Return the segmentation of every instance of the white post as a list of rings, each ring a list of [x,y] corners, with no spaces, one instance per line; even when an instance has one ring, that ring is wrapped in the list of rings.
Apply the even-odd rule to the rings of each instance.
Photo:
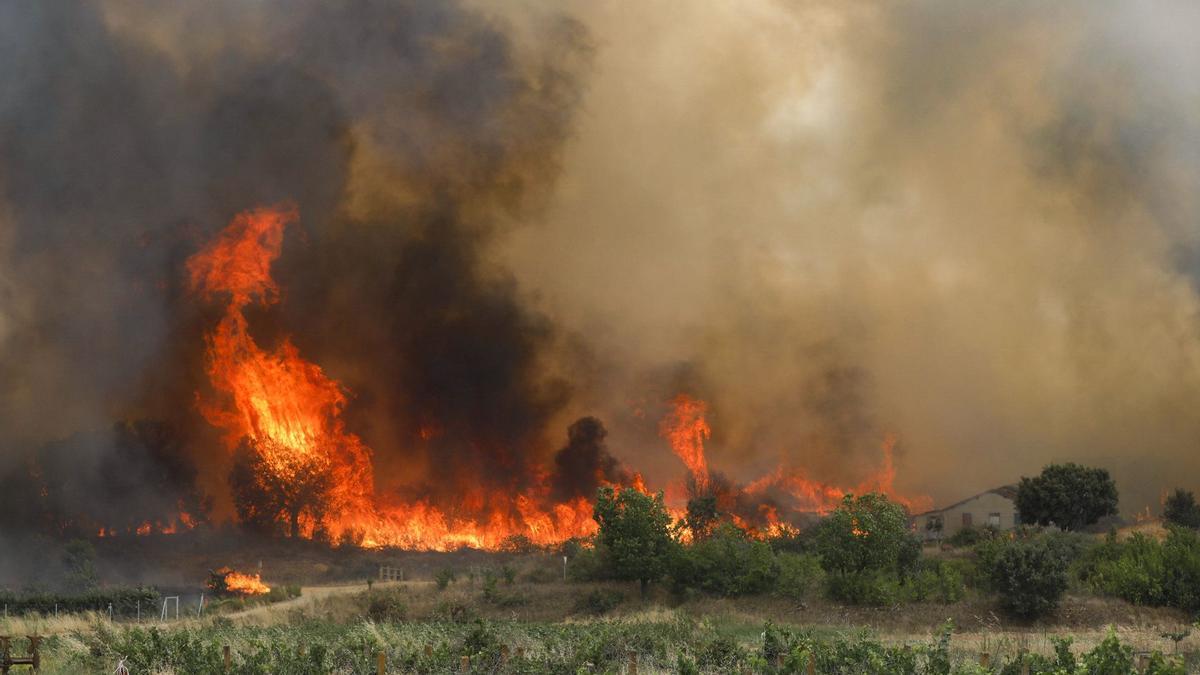
[[[140,625],[141,621],[140,600],[141,599],[137,600],[137,621]]]
[[[204,592],[202,592],[200,598],[197,613],[197,618],[200,618],[204,603],[204,599],[205,597]]]
[[[567,580],[567,562],[568,558],[565,554],[563,557],[563,579],[565,583]]]

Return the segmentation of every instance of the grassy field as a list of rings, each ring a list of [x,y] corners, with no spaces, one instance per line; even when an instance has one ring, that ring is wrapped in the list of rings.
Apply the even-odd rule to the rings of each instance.
[[[816,658],[821,672],[932,672],[930,663],[938,658],[938,633],[949,620],[955,630],[943,653],[956,672],[983,672],[974,667],[985,650],[998,668],[1026,652],[1053,657],[1055,637],[1071,635],[1076,654],[1096,648],[1112,630],[1133,651],[1175,650],[1162,633],[1179,630],[1185,618],[1173,612],[1094,598],[1070,598],[1051,623],[1021,626],[1001,621],[982,598],[969,599],[952,605],[910,605],[888,609],[845,608],[817,600],[801,604],[771,597],[674,599],[659,588],[643,601],[634,585],[515,581],[511,586],[461,578],[443,590],[427,580],[385,584],[305,587],[302,597],[279,603],[241,608],[232,602],[201,618],[150,624],[109,623],[104,617],[84,614],[56,618],[30,617],[6,620],[1,630],[8,635],[46,634],[43,673],[111,673],[122,655],[134,673],[221,673],[224,646],[230,646],[234,673],[374,673],[378,652],[386,653],[390,672],[458,672],[463,655],[470,659],[470,672],[574,673],[627,671],[630,652],[636,652],[641,673],[698,672],[789,672],[788,659]],[[1189,663],[1200,663],[1199,641],[1188,636],[1178,647]],[[766,636],[774,631],[785,646],[772,648]]]

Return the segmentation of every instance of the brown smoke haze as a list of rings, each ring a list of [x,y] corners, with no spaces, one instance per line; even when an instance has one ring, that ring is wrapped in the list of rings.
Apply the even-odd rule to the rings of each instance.
[[[642,2],[217,0],[193,3],[61,1],[0,6],[0,484],[37,462],[71,478],[54,498],[69,515],[105,499],[114,517],[154,503],[164,513],[208,500],[214,520],[229,517],[228,457],[215,450],[218,434],[194,409],[205,388],[203,337],[220,312],[186,293],[183,265],[239,211],[287,201],[300,213],[272,270],[282,291],[277,305],[247,311],[256,341],[267,349],[285,336],[349,392],[345,426],[373,450],[378,492],[449,503],[468,485],[518,495],[546,468],[557,496],[578,497],[635,469],[660,486],[681,473],[657,426],[671,397],[683,392],[708,402],[712,469],[742,483],[785,463],[821,480],[850,485],[879,465],[883,438],[897,437],[897,488],[944,502],[1030,475],[1052,460],[1107,466],[1118,481],[1126,514],[1156,504],[1164,488],[1200,486],[1200,247],[1200,9],[1190,2],[895,2],[776,0]],[[0,526],[16,521],[21,496],[0,495]]]
[[[603,360],[598,391],[637,392],[639,375],[680,362],[714,409],[714,464],[736,474],[783,459],[834,479],[877,457],[879,436],[892,431],[900,438],[899,484],[946,501],[1033,473],[1049,461],[1072,460],[1109,466],[1119,482],[1126,512],[1157,504],[1162,488],[1191,481],[1200,465],[1200,319],[1197,301],[1200,149],[1200,54],[1194,49],[1200,13],[1192,3],[752,2],[735,3],[584,3],[579,12],[600,44],[589,97],[546,223],[520,232],[507,249],[515,271]]]

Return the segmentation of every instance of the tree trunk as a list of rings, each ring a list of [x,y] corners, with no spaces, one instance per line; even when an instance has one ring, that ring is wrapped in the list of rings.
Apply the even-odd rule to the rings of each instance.
[[[299,538],[300,534],[299,520],[300,510],[294,510],[289,513],[290,525],[290,536],[294,539]]]

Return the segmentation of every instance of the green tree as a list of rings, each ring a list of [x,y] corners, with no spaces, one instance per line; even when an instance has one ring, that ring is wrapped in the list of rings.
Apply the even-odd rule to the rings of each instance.
[[[94,590],[98,585],[98,575],[95,568],[95,552],[91,543],[81,539],[74,539],[67,543],[64,549],[63,562],[65,569],[65,585],[68,591],[79,593]]]
[[[688,499],[686,510],[685,521],[687,527],[692,534],[693,541],[700,541],[707,538],[711,535],[719,517],[716,495],[709,494]]]
[[[822,567],[829,573],[827,579],[830,594],[836,598],[857,604],[882,605],[891,604],[897,596],[899,580],[905,577],[918,558],[920,547],[919,540],[909,531],[907,514],[902,506],[889,501],[885,495],[872,493],[858,497],[847,495],[840,506],[817,526],[814,536],[815,551],[820,557]]]
[[[991,587],[999,596],[1002,609],[1013,616],[1028,619],[1040,617],[1054,609],[1067,589],[1068,583],[1068,564],[1059,551],[1043,538],[1028,540],[1013,540],[1000,543],[994,556],[987,564],[988,577]]]
[[[618,492],[607,486],[598,490],[593,517],[599,525],[597,544],[604,566],[612,578],[622,580],[638,580],[643,598],[649,583],[661,578],[666,571],[669,558],[676,544],[670,535],[671,518],[665,507],[662,494],[650,496],[631,488],[625,488]]]
[[[825,571],[836,574],[857,573],[884,570],[900,572],[902,562],[909,562],[915,549],[919,552],[919,543],[909,530],[907,514],[902,506],[892,502],[883,494],[873,493],[857,497],[847,494],[840,506],[816,527],[815,545]]]
[[[1192,492],[1177,488],[1167,499],[1164,505],[1163,517],[1166,522],[1193,529],[1200,528],[1200,505],[1198,505]]]
[[[1117,514],[1118,496],[1117,489],[1107,470],[1100,468],[1091,468],[1072,463],[1047,465],[1040,475],[1032,478],[1022,477],[1018,489],[1016,503],[1022,522],[1027,524],[1056,525],[1064,530],[1078,530],[1095,523],[1101,518]]]

